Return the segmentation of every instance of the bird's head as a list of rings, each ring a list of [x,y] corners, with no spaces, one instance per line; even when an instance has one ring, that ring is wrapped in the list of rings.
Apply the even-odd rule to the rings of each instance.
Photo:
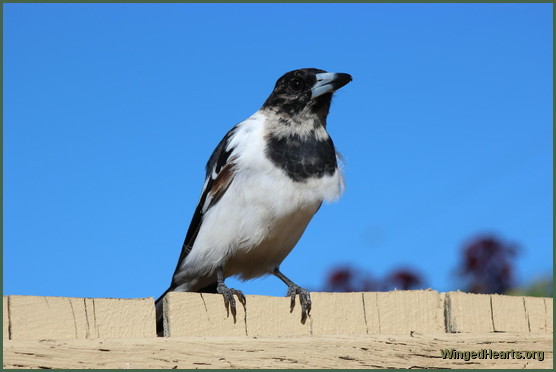
[[[293,116],[303,113],[310,114],[317,114],[325,119],[330,106],[332,95],[336,90],[349,83],[352,79],[351,75],[344,73],[330,73],[323,70],[312,68],[306,68],[288,72],[278,79],[273,91],[263,105],[262,109],[267,109],[272,110],[282,115]]]

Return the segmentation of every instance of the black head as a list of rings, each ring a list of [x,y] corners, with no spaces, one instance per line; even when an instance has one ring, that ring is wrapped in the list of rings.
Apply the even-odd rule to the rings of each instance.
[[[312,68],[307,68],[288,72],[277,80],[274,90],[265,102],[262,109],[271,109],[279,113],[292,116],[307,110],[317,114],[327,116],[333,92],[350,82],[352,79],[349,74],[341,73],[329,73],[323,70]]]

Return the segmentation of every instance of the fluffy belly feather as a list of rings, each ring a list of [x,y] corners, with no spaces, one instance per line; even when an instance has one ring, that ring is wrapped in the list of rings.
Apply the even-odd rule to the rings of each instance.
[[[302,235],[313,216],[319,208],[320,203],[316,203],[295,212],[281,217],[269,223],[266,237],[257,245],[249,247],[242,247],[232,254],[224,267],[225,276],[238,275],[240,278],[245,280],[271,273],[285,258],[291,251]]]

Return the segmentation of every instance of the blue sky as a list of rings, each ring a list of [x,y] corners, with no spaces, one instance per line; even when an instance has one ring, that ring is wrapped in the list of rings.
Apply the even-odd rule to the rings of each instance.
[[[553,247],[552,4],[4,4],[4,120],[3,124],[4,226],[4,294],[94,297],[157,297],[169,284],[189,222],[202,187],[205,161],[227,130],[259,109],[282,73],[309,66],[353,75],[354,81],[336,94],[327,127],[345,161],[346,195],[338,202],[321,208],[297,246],[281,267],[298,284],[313,290],[321,289],[332,266],[351,264],[380,278],[395,268],[409,266],[423,273],[430,288],[442,291],[459,289],[454,272],[463,242],[481,233],[492,233],[521,247],[517,260],[517,276],[521,283],[552,273]],[[242,283],[232,280],[227,283],[249,294],[284,295],[286,287],[274,277]]]

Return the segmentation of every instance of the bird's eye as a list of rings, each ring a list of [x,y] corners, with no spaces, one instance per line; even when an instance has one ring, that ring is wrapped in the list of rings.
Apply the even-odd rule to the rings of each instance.
[[[290,83],[289,85],[291,89],[295,92],[299,92],[304,89],[304,85],[302,81],[298,79],[293,79]]]

